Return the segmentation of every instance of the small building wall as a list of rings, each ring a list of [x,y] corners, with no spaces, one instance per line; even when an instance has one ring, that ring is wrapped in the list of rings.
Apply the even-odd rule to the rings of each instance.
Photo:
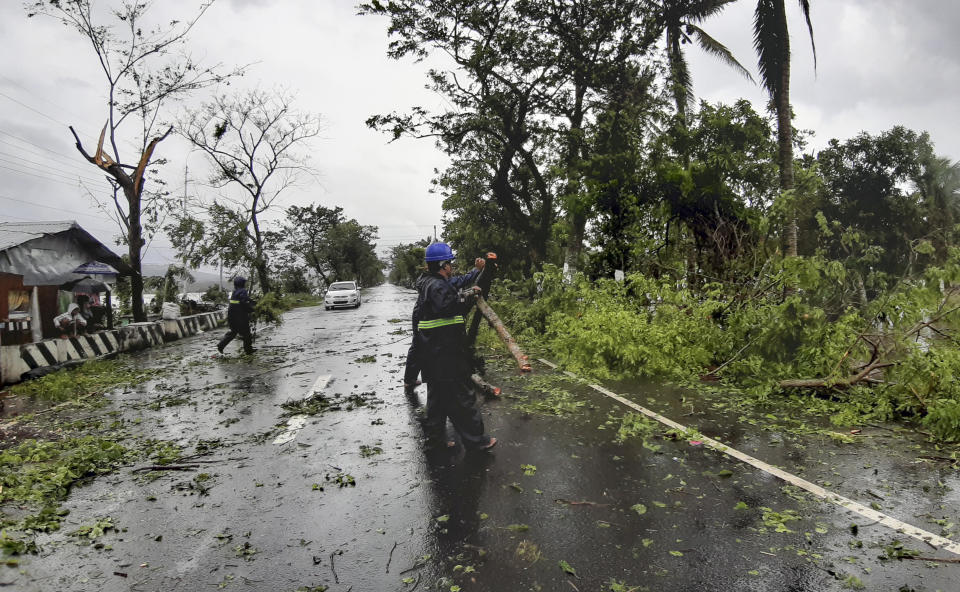
[[[60,314],[59,305],[59,286],[37,286],[40,316],[39,320],[43,338],[48,339],[60,336],[60,331],[55,327],[53,319]]]
[[[175,320],[140,323],[134,323],[117,329],[63,339],[58,338],[22,345],[0,346],[0,384],[12,384],[20,381],[23,374],[38,368],[57,365],[70,361],[96,358],[117,352],[140,350],[217,327],[226,321],[226,310],[194,315]]]
[[[29,330],[32,320],[27,318],[20,318],[12,321],[8,320],[10,315],[9,304],[9,295],[11,291],[27,292],[28,299],[30,289],[23,284],[23,277],[18,274],[0,272],[0,322],[4,326],[0,328],[0,344],[19,344],[30,340],[30,334]]]

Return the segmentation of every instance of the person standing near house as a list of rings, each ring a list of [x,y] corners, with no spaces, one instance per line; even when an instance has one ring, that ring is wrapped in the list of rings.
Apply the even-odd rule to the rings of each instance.
[[[246,287],[246,281],[244,277],[239,276],[234,279],[234,290],[230,297],[227,316],[228,325],[229,329],[217,346],[218,351],[222,354],[226,346],[238,335],[242,338],[244,351],[248,355],[256,351],[252,345],[253,339],[250,326],[250,315],[254,307],[254,302],[250,299]]]
[[[53,320],[54,325],[61,334],[62,338],[75,336],[85,328],[87,323],[81,314],[81,310],[79,305],[75,303],[70,303],[66,312],[55,317]]]
[[[409,396],[414,395],[415,389],[420,383],[418,377],[421,372],[421,363],[418,359],[418,328],[420,309],[419,297],[412,311],[412,329],[413,335],[406,359],[404,375],[404,393]],[[476,258],[474,269],[466,274],[450,277],[448,281],[458,290],[471,286],[484,268],[485,262],[484,258]],[[414,284],[419,293],[422,282],[426,280],[429,274],[421,274]]]
[[[475,397],[469,385],[472,368],[472,358],[467,346],[464,315],[475,302],[478,287],[461,293],[450,281],[453,276],[453,252],[446,243],[433,243],[427,247],[425,257],[429,272],[418,285],[418,333],[417,356],[422,366],[422,373],[428,387],[426,422],[427,437],[439,439],[444,438],[448,417],[467,450],[480,450],[492,448],[498,441],[485,433],[482,417],[476,406]]]

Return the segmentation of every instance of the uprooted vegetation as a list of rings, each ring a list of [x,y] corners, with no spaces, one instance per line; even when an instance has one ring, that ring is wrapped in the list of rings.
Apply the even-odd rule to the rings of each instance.
[[[908,420],[940,441],[960,441],[960,389],[953,377],[960,372],[960,345],[953,336],[960,320],[960,270],[960,252],[955,252],[942,267],[929,266],[921,277],[901,281],[858,307],[844,298],[849,278],[843,266],[820,257],[787,259],[746,284],[707,284],[694,291],[671,279],[631,274],[622,283],[611,280],[588,281],[580,275],[566,283],[558,270],[549,266],[534,279],[536,297],[532,301],[516,296],[530,286],[505,282],[496,306],[528,346],[541,347],[566,368],[584,376],[602,379],[657,377],[703,389],[722,389],[743,400],[761,404],[792,402],[831,419],[835,425],[850,426],[871,421]]]
[[[92,361],[14,386],[10,390],[12,395],[54,405],[33,414],[20,416],[0,426],[3,442],[0,448],[0,527],[3,531],[1,548],[6,555],[36,553],[39,549],[32,539],[39,533],[60,531],[62,521],[69,512],[60,506],[73,488],[141,460],[158,464],[166,464],[180,459],[182,449],[172,442],[144,439],[131,435],[127,423],[115,412],[90,411],[101,406],[107,393],[119,389],[131,387],[159,374],[162,370],[137,367],[122,358]],[[8,559],[6,563],[16,565],[16,559]]]
[[[315,394],[305,398],[286,402],[280,405],[284,411],[281,417],[288,417],[296,415],[321,415],[327,412],[344,410],[351,411],[358,408],[375,406],[381,402],[373,392],[365,392],[357,394],[352,394],[344,396],[338,393],[328,397],[321,394]]]

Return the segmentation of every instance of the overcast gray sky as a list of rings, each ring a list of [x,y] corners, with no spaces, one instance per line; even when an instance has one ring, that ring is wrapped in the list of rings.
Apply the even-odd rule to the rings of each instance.
[[[368,116],[418,105],[439,108],[443,101],[425,90],[424,66],[386,58],[386,21],[377,18],[356,16],[353,0],[217,0],[190,36],[193,54],[207,63],[254,64],[238,86],[283,87],[297,93],[297,106],[321,114],[325,129],[309,148],[319,181],[309,180],[282,200],[282,205],[318,203],[340,207],[359,223],[380,226],[381,248],[429,236],[442,217],[439,197],[428,193],[433,170],[446,162],[429,140],[393,142],[363,125]],[[955,115],[960,82],[960,40],[953,30],[960,21],[960,2],[937,0],[815,0],[811,2],[818,61],[815,74],[806,29],[795,3],[789,0],[793,52],[792,98],[797,127],[817,132],[810,145],[815,150],[834,137],[845,139],[861,131],[876,133],[898,124],[930,132],[938,152],[956,161],[960,156],[960,123]],[[102,177],[76,153],[67,125],[75,125],[87,145],[93,145],[105,118],[103,80],[91,51],[78,34],[48,18],[27,18],[18,0],[3,0],[0,8],[0,220],[74,219],[110,246],[117,231],[107,215],[96,210],[78,182],[103,193]],[[762,111],[767,101],[764,92],[693,46],[688,49],[697,97],[726,103],[745,96]],[[742,0],[702,27],[728,46],[756,78],[751,28],[754,1]],[[186,145],[170,138],[159,145],[156,156],[170,158],[170,183],[182,184]],[[183,18],[200,3],[195,0],[162,0],[153,11],[160,19]],[[148,250],[146,262],[161,263],[176,259],[167,241],[161,237]],[[187,161],[191,179],[202,180],[203,157],[195,152]]]

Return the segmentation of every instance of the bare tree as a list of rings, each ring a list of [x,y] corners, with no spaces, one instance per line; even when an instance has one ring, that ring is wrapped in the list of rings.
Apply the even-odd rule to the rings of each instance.
[[[107,88],[106,99],[107,120],[92,154],[85,149],[77,132],[70,126],[78,150],[86,160],[104,172],[112,192],[113,207],[101,206],[113,211],[127,245],[130,264],[134,271],[131,281],[132,310],[135,321],[146,321],[143,305],[142,255],[146,240],[157,230],[156,224],[165,206],[166,191],[145,189],[146,173],[156,174],[152,160],[156,146],[171,133],[172,127],[162,122],[162,113],[167,103],[181,99],[191,92],[220,82],[241,72],[218,73],[219,66],[205,67],[198,65],[185,50],[188,34],[214,1],[203,2],[193,17],[185,21],[175,20],[160,26],[149,26],[147,16],[153,4],[153,0],[124,0],[108,9],[94,9],[90,0],[31,0],[26,6],[29,17],[40,15],[55,18],[87,39],[102,71]],[[100,16],[106,16],[105,23],[101,25]],[[150,224],[145,228],[143,222],[145,217]]]
[[[210,214],[231,212],[236,244],[248,244],[253,251],[245,256],[256,272],[264,293],[271,291],[268,260],[268,234],[260,217],[273,206],[282,192],[296,183],[301,173],[313,171],[308,165],[308,155],[302,151],[309,139],[318,135],[321,126],[319,115],[296,110],[293,106],[293,96],[286,91],[270,92],[255,90],[220,97],[187,115],[178,125],[178,132],[206,154],[214,170],[209,182],[211,186],[219,190],[221,201],[200,205]],[[219,231],[214,227],[201,242],[207,242],[204,259],[215,257],[210,248],[217,243],[224,245],[223,237],[213,241],[205,240]]]

